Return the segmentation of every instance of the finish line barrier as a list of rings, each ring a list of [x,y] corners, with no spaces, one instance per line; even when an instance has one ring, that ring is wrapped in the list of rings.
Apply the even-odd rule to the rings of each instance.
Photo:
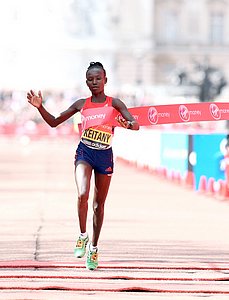
[[[165,124],[178,123],[198,122],[203,121],[210,121],[229,120],[229,103],[219,102],[216,103],[212,102],[205,103],[176,104],[164,105],[148,106],[128,108],[130,112],[139,124],[141,126],[145,126]],[[82,118],[82,131],[90,127],[103,124],[110,124],[114,126],[121,126],[116,119],[119,114],[113,107],[103,107],[101,108],[94,108],[83,111]]]

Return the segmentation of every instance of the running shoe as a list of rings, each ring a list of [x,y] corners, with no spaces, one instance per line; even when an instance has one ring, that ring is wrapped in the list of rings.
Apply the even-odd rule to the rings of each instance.
[[[85,255],[86,251],[86,247],[89,240],[88,235],[84,240],[80,235],[78,239],[78,241],[77,239],[75,250],[74,248],[74,253],[75,257],[80,258],[81,258]]]
[[[98,266],[98,250],[94,251],[91,251],[89,246],[88,249],[89,247],[87,256],[86,265],[87,269],[91,270],[95,270]]]

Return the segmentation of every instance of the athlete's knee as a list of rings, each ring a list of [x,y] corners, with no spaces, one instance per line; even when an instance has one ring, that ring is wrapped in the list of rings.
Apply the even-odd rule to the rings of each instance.
[[[81,205],[86,205],[88,201],[89,195],[89,194],[85,192],[86,193],[80,193],[78,196],[78,204]]]
[[[102,214],[104,211],[104,201],[94,201],[93,204],[93,212],[96,214]]]

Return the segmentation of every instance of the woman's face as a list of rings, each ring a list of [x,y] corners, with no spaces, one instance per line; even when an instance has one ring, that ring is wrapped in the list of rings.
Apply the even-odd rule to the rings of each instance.
[[[107,79],[104,73],[103,69],[94,67],[96,68],[92,68],[86,72],[86,83],[92,94],[98,94],[104,91],[104,85],[106,84],[107,80]]]

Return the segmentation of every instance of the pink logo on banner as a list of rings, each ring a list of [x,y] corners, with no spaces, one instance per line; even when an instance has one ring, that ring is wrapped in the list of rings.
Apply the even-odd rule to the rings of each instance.
[[[179,108],[179,115],[182,121],[187,122],[190,120],[190,114],[188,108],[184,105],[180,105]]]
[[[212,116],[215,120],[219,120],[221,117],[221,113],[217,105],[213,103],[211,105],[210,103],[209,109]]]
[[[155,107],[150,107],[148,111],[148,118],[151,124],[157,124],[158,120],[158,113]]]

